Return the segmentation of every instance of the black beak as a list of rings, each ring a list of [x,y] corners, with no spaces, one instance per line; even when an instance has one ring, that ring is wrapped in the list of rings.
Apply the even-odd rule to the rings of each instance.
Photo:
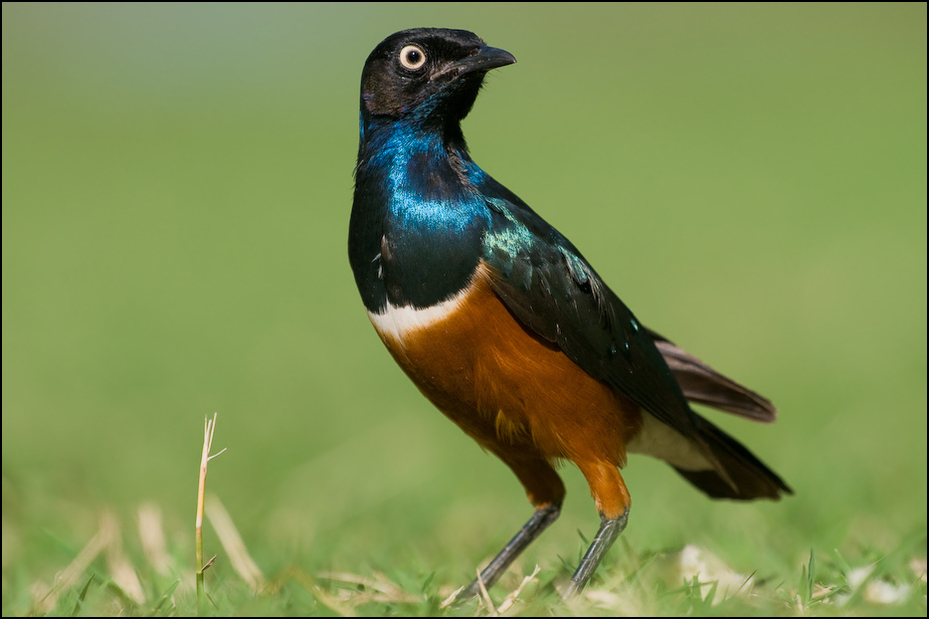
[[[483,72],[515,63],[516,59],[512,54],[502,49],[484,46],[480,48],[476,54],[449,64],[441,71],[433,75],[432,79],[454,72],[457,77],[470,73]]]
[[[458,63],[467,67],[466,71],[472,71],[481,70],[486,71],[516,63],[515,57],[510,53],[502,49],[485,46],[479,50],[478,54],[465,59]]]

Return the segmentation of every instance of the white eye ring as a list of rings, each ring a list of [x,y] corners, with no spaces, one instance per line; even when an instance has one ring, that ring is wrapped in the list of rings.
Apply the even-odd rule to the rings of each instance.
[[[399,61],[404,68],[412,70],[416,70],[422,67],[426,61],[426,55],[422,48],[416,45],[407,45],[400,50],[399,57]]]

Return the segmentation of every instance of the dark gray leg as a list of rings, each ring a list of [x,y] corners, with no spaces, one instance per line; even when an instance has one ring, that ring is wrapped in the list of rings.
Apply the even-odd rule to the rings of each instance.
[[[562,599],[567,600],[577,595],[585,586],[599,565],[604,555],[623,531],[627,523],[629,511],[627,510],[617,518],[602,518],[602,522],[594,540],[578,567],[570,583],[562,595]]]
[[[551,504],[536,510],[531,518],[504,548],[481,573],[480,579],[488,590],[499,578],[526,547],[560,516],[560,505]],[[455,598],[455,603],[463,602],[480,593],[480,581],[476,578],[472,583],[463,589]]]

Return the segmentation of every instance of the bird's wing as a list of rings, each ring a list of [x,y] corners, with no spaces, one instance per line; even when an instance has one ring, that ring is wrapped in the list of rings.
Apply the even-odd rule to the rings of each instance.
[[[488,197],[486,201],[491,213],[491,225],[484,238],[483,257],[493,289],[515,316],[536,333],[559,346],[569,358],[594,377],[610,384],[647,411],[686,436],[699,440],[700,419],[691,411],[679,386],[648,330],[639,323],[632,313],[601,279],[571,243],[516,197],[510,194],[506,198]]]

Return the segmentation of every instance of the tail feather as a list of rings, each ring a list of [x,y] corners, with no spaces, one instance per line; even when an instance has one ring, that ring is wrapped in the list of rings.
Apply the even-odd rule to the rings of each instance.
[[[739,500],[768,499],[778,500],[782,494],[793,494],[791,488],[776,474],[740,443],[705,419],[694,413],[695,433],[686,438],[676,432],[650,430],[656,440],[642,442],[643,451],[665,460],[692,484],[712,498]],[[758,422],[770,423],[775,420],[777,411],[770,400],[721,374],[654,331],[647,330],[681,388],[688,401],[705,405]],[[688,441],[703,454],[702,458],[681,459],[678,455],[689,453],[680,441]]]
[[[678,382],[685,396],[689,401],[705,405],[759,422],[770,423],[776,419],[776,409],[768,399],[726,377],[655,332],[648,330],[661,354]]]
[[[792,489],[776,474],[740,443],[705,419],[698,417],[699,443],[712,457],[716,468],[700,470],[689,470],[673,467],[685,478],[712,498],[723,498],[737,500],[751,500],[761,498],[778,500],[782,493],[793,494]]]

